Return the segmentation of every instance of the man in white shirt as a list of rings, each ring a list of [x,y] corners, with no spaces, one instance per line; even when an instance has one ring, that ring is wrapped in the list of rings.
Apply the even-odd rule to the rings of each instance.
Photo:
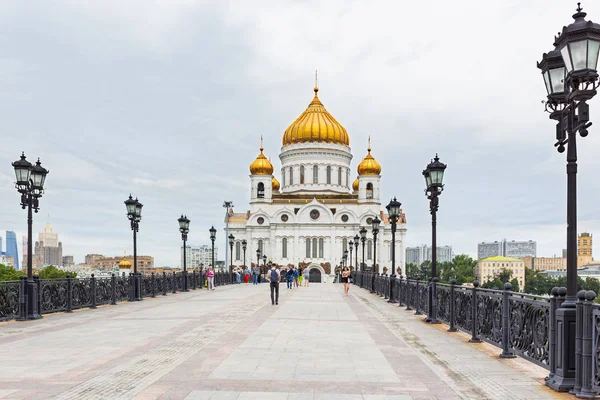
[[[269,271],[267,277],[270,282],[270,289],[272,305],[278,305],[279,291],[280,272],[274,264]]]

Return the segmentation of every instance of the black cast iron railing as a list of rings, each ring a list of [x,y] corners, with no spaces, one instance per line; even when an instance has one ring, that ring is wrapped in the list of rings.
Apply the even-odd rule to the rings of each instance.
[[[57,312],[69,312],[81,308],[95,308],[100,305],[110,304],[114,305],[120,302],[132,300],[132,285],[135,280],[133,274],[98,278],[93,275],[89,278],[41,279],[34,275],[34,280],[38,287],[38,304],[42,314]],[[19,281],[6,281],[0,282],[0,321],[5,321],[13,319],[20,319],[21,312],[26,309],[26,277],[22,277]],[[138,278],[140,282],[142,297],[154,297],[184,290],[184,276],[182,271],[178,273],[169,273],[144,275],[140,274]],[[188,272],[188,288],[192,290],[203,289],[206,278],[206,272]],[[218,271],[215,275],[216,286],[226,285],[236,282],[233,274]]]

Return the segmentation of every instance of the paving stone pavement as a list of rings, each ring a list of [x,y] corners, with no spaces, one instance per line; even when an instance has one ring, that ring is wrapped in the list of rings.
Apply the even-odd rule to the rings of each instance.
[[[462,333],[447,333],[445,325],[430,326],[423,319],[355,286],[346,297],[340,284],[313,284],[309,287],[289,290],[282,285],[279,306],[270,305],[268,285],[242,285],[218,287],[214,292],[200,290],[132,303],[81,310],[71,314],[54,314],[37,321],[0,323],[0,399],[265,399],[399,400],[418,399],[523,399],[575,398],[548,390],[542,384],[547,371],[521,359],[498,359],[499,349],[487,344],[468,344],[469,336]]]

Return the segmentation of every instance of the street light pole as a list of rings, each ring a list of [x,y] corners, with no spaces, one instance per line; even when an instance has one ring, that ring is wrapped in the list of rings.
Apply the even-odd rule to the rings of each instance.
[[[392,273],[390,277],[389,298],[388,302],[393,303],[395,302],[392,295],[393,293],[393,284],[396,277],[395,273],[396,269],[395,264],[395,237],[397,222],[399,218],[401,203],[396,200],[395,196],[386,207],[388,214],[388,218],[390,222],[391,226],[391,232],[392,236],[391,247],[392,269]]]
[[[137,198],[133,199],[130,193],[129,197],[125,202],[127,212],[127,216],[130,221],[130,226],[133,232],[133,239],[134,265],[133,282],[130,283],[133,286],[130,298],[130,301],[142,301],[141,292],[141,276],[138,275],[137,268],[137,233],[139,230],[139,224],[141,220],[141,215],[143,204],[139,202]]]
[[[215,251],[214,247],[216,238],[216,230],[213,225],[209,230],[212,246],[211,257],[211,265],[213,268],[214,270],[215,266],[215,255]],[[207,290],[209,290],[210,289],[208,285],[207,286]]]
[[[576,367],[574,347],[575,343],[577,275],[577,151],[576,146],[577,132],[583,137],[588,136],[588,128],[592,125],[589,121],[589,106],[586,102],[594,97],[599,86],[597,68],[600,43],[600,24],[585,20],[586,14],[579,5],[573,17],[575,22],[563,28],[555,39],[552,51],[543,54],[542,59],[537,66],[542,72],[547,92],[546,110],[550,118],[556,121],[556,141],[554,145],[561,154],[567,145],[567,289],[565,300],[556,312],[557,330],[556,359],[560,361],[553,376],[547,380],[547,385],[558,391],[567,391],[574,388]]]
[[[358,251],[359,239],[360,239],[358,235],[355,235],[354,239],[355,253],[355,267],[357,271],[358,269]],[[361,270],[362,272],[362,269]]]
[[[247,242],[244,238],[244,240],[242,240],[243,260],[244,267],[246,267],[246,254],[247,246]]]
[[[182,235],[183,245],[183,275],[184,281],[183,283],[184,287],[183,291],[189,291],[188,286],[188,279],[186,258],[187,248],[186,249],[187,236],[189,232],[189,225],[190,221],[187,217],[182,214],[178,220],[180,231]]]
[[[234,271],[233,270],[233,248],[235,240],[235,238],[233,234],[229,234],[229,244],[231,252],[230,272]]]
[[[33,216],[32,209],[36,214],[39,210],[39,200],[44,192],[44,187],[45,179],[49,171],[42,167],[39,158],[35,166],[26,160],[23,152],[20,159],[12,163],[15,173],[16,178],[15,187],[21,195],[21,200],[20,204],[23,209],[27,208],[28,240],[27,275],[27,280],[22,287],[25,291],[25,298],[19,301],[19,316],[18,320],[35,319],[42,318],[41,312],[38,308],[38,301],[37,284],[33,278],[32,255],[32,230]]]
[[[350,254],[349,261],[350,268],[352,268],[352,253],[354,244],[352,240],[350,240],[349,245],[349,250]]]
[[[377,240],[377,236],[379,232],[379,226],[381,222],[377,216],[373,219],[372,223],[373,245],[373,270],[375,273],[379,273],[377,264],[376,259],[376,252],[377,246],[376,244]]]
[[[229,265],[228,263],[228,259],[227,242],[229,235],[229,229],[228,231],[229,225],[229,216],[230,218],[229,210],[233,208],[234,206],[232,201],[224,201],[223,206],[226,210],[226,226],[225,241],[226,239],[225,248],[225,266]],[[214,264],[212,268],[215,268]]]
[[[443,181],[444,173],[447,166],[439,161],[437,153],[435,157],[427,166],[423,173],[426,183],[425,193],[430,202],[430,212],[432,219],[432,244],[431,281],[429,294],[428,311],[428,315],[425,321],[434,324],[440,323],[437,319],[437,301],[436,288],[438,279],[437,276],[437,241],[436,232],[437,214],[439,203],[438,197],[442,192],[444,188]]]
[[[362,261],[361,270],[366,267],[365,260],[365,247],[367,231],[366,228],[363,227],[359,232],[360,234],[362,246]]]

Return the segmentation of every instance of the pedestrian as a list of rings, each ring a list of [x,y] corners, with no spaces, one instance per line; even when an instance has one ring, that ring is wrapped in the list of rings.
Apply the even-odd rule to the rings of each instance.
[[[249,271],[248,267],[245,267],[244,272],[244,281],[246,285],[249,283]]]
[[[278,305],[279,291],[280,272],[274,264],[270,270],[268,276],[270,283],[270,289],[272,305]]]
[[[287,286],[288,289],[292,289],[293,279],[294,271],[292,267],[289,267],[287,270],[286,276]]]
[[[294,280],[294,285],[297,289],[298,285],[298,282],[299,272],[297,268],[294,268],[293,276]]]
[[[303,270],[303,278],[304,286],[307,287],[308,287],[309,283],[309,269],[308,267]]]
[[[303,271],[300,267],[299,269],[299,274],[298,279],[299,287],[302,287],[303,277]]]
[[[255,285],[259,284],[258,283],[259,268],[256,265],[254,268],[253,266],[253,273],[252,277],[253,283]]]
[[[349,281],[350,275],[350,271],[348,267],[347,266],[342,268],[341,277],[342,282],[344,285],[344,292],[347,297],[348,295],[350,285]]]
[[[209,266],[209,268],[207,271],[208,285],[208,289],[211,290],[215,290],[214,283],[214,278],[215,274],[214,271],[213,266]]]

